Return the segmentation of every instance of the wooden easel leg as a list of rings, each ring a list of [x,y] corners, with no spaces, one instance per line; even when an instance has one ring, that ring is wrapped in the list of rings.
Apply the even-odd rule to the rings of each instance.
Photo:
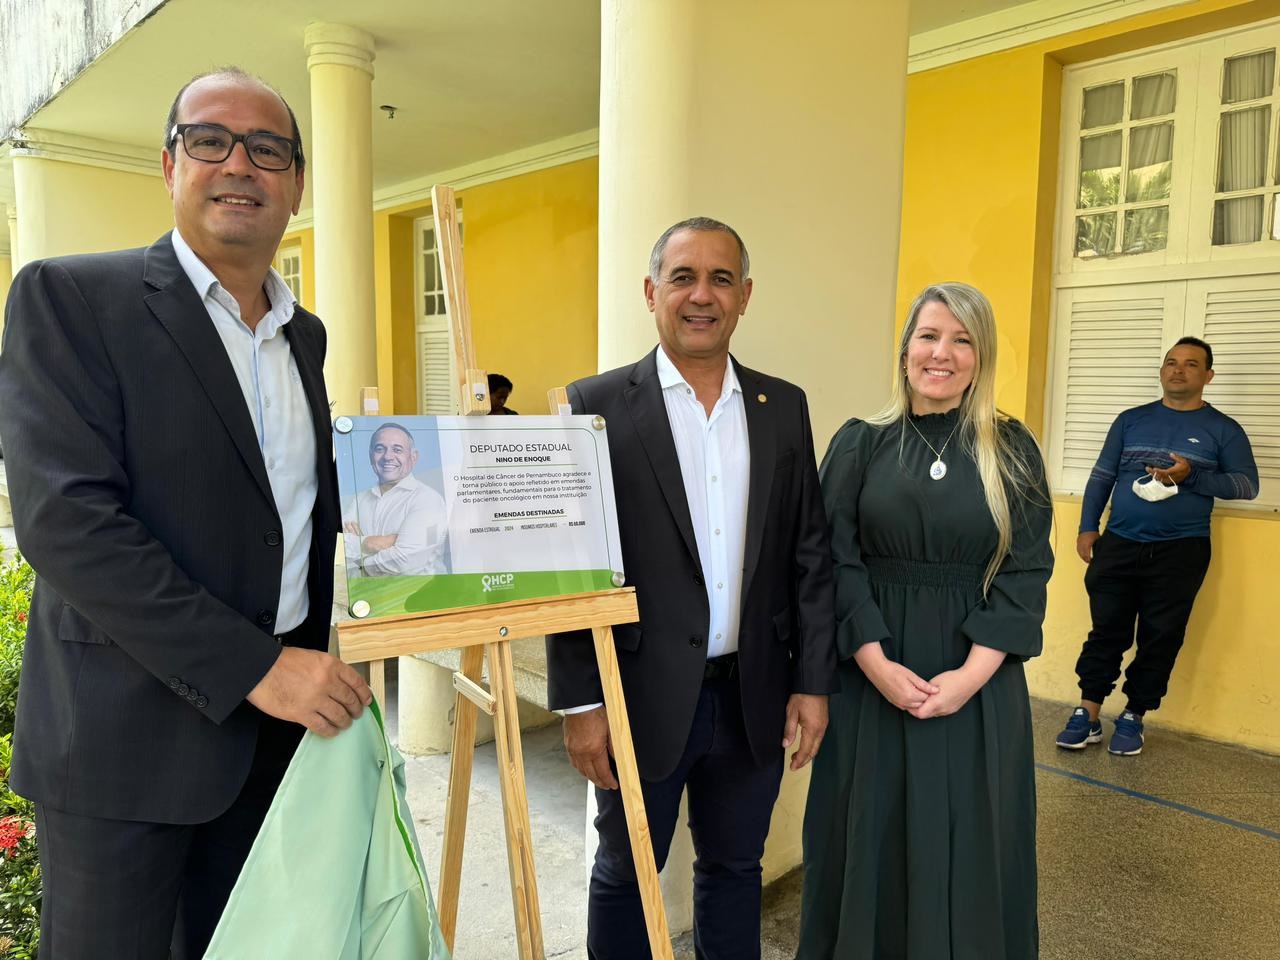
[[[374,696],[385,714],[387,707],[386,699],[385,660],[373,660],[368,662],[369,685]]]
[[[490,687],[496,701],[495,725],[497,753],[507,839],[509,865],[518,944],[522,960],[544,960],[544,949],[532,847],[532,842],[511,647],[510,641],[487,644]]]
[[[438,906],[441,931],[451,953],[454,948],[460,891],[461,873],[475,744],[477,708],[470,700],[458,693],[455,699],[454,731],[447,800]],[[484,648],[476,644],[461,650],[460,673],[474,681],[480,681],[484,655]]]
[[[656,960],[673,960],[673,953],[648,824],[611,627],[592,628],[610,730],[610,735],[626,816],[635,870],[644,912],[652,957]]]

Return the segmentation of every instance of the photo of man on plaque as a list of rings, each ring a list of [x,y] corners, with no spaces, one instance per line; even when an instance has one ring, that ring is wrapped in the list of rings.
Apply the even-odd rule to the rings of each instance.
[[[422,446],[434,463],[422,462],[421,449],[411,430],[390,420],[377,428],[369,439],[369,461],[374,481],[343,504],[343,527],[347,577],[415,576],[448,573],[447,512],[444,499],[438,489],[438,447],[433,438]]]

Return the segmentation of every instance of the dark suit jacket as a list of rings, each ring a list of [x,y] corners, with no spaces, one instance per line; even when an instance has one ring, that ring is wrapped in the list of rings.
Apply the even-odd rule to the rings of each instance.
[[[274,632],[283,557],[281,524],[245,400],[222,342],[166,236],[148,249],[54,259],[25,266],[12,283],[0,360],[0,418],[18,545],[37,573],[21,680],[11,781],[17,792],[54,808],[87,816],[178,823],[207,822],[232,804],[249,770],[260,714],[243,700],[280,655]],[[326,339],[319,319],[299,308],[285,328],[312,412],[319,491],[313,516],[308,633],[321,649],[327,640],[338,507],[322,366]]]
[[[573,383],[567,391],[575,413],[601,414],[606,421],[626,579],[637,591],[640,622],[613,627],[640,774],[647,780],[663,779],[673,771],[686,745],[706,663],[709,607],[686,495],[656,367],[656,351],[633,365]],[[805,397],[798,387],[740,366],[734,361],[744,399],[750,447],[750,471],[739,644],[740,681],[747,733],[757,762],[772,761],[780,750],[786,701],[791,693],[825,694],[836,691],[832,576],[826,524]],[[548,637],[550,707],[565,708],[603,700],[589,632]]]

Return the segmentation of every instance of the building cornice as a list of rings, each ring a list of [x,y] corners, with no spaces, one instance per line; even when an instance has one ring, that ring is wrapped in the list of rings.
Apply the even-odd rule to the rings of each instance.
[[[26,127],[14,133],[9,143],[9,155],[35,157],[157,177],[162,175],[159,158],[160,148],[147,149],[134,146],[37,128]]]
[[[908,74],[915,73],[982,56],[1067,33],[1170,7],[1184,5],[1195,0],[1033,0],[1006,9],[914,35],[909,39]]]

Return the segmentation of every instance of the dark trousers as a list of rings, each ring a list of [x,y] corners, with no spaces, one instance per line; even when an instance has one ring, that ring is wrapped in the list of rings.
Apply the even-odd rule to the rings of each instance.
[[[37,804],[36,825],[43,886],[40,960],[201,960],[223,909],[304,729],[298,725],[264,716],[250,773],[233,806],[213,821],[195,825],[174,825],[83,817]]]
[[[1191,538],[1147,543],[1129,540],[1105,531],[1096,543],[1085,577],[1093,625],[1076,666],[1083,700],[1101,703],[1112,691],[1119,676],[1123,656],[1135,640],[1135,620],[1137,651],[1125,674],[1126,709],[1139,713],[1157,709],[1166,691],[1197,593],[1209,566],[1211,551],[1209,538]]]
[[[737,675],[704,682],[685,751],[674,772],[662,781],[641,781],[655,857],[659,870],[666,862],[683,792],[687,785],[689,822],[695,849],[694,880],[695,951],[698,960],[751,960],[760,956],[761,859],[784,763],[780,744],[775,761],[757,766],[746,738]],[[648,960],[650,953],[620,792],[597,789],[599,844],[591,876],[588,911],[588,954],[591,960]]]

